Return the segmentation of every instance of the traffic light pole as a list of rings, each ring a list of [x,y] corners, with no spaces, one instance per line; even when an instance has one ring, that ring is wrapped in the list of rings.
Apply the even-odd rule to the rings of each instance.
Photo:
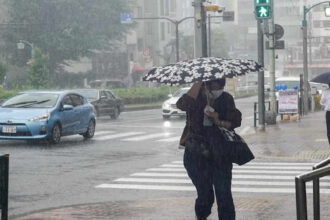
[[[260,129],[260,131],[265,131],[265,111],[264,84],[264,72],[262,69],[258,74],[258,118]],[[261,20],[257,20],[258,38],[258,63],[263,66],[264,66],[264,37],[262,27],[262,22]]]
[[[201,3],[201,28],[202,44],[202,57],[206,57],[208,56],[207,51],[207,27],[206,16],[206,12],[204,6],[204,4],[206,0],[202,0]]]
[[[269,48],[270,46],[269,55],[269,66],[270,86],[270,109],[274,114],[272,115],[277,115],[276,97],[275,92],[275,40],[274,21],[274,11],[273,9],[272,17],[268,20],[269,24]],[[273,5],[274,4],[272,0],[272,8],[274,8]]]

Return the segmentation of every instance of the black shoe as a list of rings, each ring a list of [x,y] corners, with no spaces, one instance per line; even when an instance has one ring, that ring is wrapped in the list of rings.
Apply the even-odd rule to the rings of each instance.
[[[205,217],[197,217],[196,215],[196,220],[207,220],[207,218]]]

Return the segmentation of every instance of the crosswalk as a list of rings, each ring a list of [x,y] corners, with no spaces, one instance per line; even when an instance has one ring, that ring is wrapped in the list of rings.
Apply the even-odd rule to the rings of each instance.
[[[152,133],[145,131],[141,130],[135,131],[128,131],[124,132],[108,130],[106,131],[99,131],[95,132],[95,136],[93,139],[98,141],[117,140],[129,142],[133,142],[150,140],[154,140],[155,142],[164,143],[179,142],[181,135],[181,131],[180,129],[178,133],[170,132],[152,132]],[[250,127],[245,127],[239,132],[237,132],[241,135],[245,134],[249,131]]]
[[[243,166],[234,165],[232,179],[232,192],[249,193],[274,193],[291,194],[295,193],[295,176],[305,172],[311,171],[311,168],[314,163],[298,162],[273,162],[255,161]],[[159,167],[149,168],[141,172],[134,173],[129,176],[116,179],[109,183],[99,184],[94,188],[103,189],[124,189],[147,190],[174,191],[194,191],[196,190],[188,176],[184,167],[182,161],[174,161],[170,163],[161,165]],[[330,194],[330,177],[325,177],[320,180],[321,193]],[[307,189],[307,193],[312,193],[312,183],[306,183]]]

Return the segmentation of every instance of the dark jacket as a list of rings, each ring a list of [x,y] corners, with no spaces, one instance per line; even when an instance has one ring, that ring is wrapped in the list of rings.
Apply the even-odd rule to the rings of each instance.
[[[204,114],[204,109],[207,104],[205,97],[204,99],[200,93],[196,100],[185,93],[176,103],[177,107],[183,111],[185,111],[187,116],[186,121],[186,125],[180,140],[180,144],[184,146],[185,139],[187,138],[188,134],[204,135],[204,128],[203,124]],[[229,129],[235,129],[241,125],[241,114],[236,108],[233,97],[228,92],[224,92],[221,96],[217,98],[212,106],[219,115],[220,120],[230,121],[232,123],[232,127]]]

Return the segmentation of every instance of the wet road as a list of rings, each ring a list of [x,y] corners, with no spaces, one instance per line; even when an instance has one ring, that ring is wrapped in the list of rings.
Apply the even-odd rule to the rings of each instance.
[[[100,185],[109,183],[114,180],[138,172],[172,162],[182,160],[183,151],[178,149],[178,140],[185,122],[184,120],[176,118],[166,121],[161,118],[161,109],[122,113],[118,120],[112,120],[106,117],[98,118],[97,123],[97,131],[95,136],[92,140],[84,141],[80,135],[64,137],[59,145],[53,146],[48,146],[44,144],[29,144],[19,141],[0,141],[0,154],[10,153],[10,178],[9,201],[9,212],[11,216],[38,210],[75,204],[81,204],[107,201],[130,200],[142,200],[154,198],[179,197],[195,195],[190,191],[179,193],[172,191],[146,191],[112,190],[99,188]],[[236,104],[243,114],[242,127],[236,130],[243,135],[253,133],[253,103],[258,97],[236,99]]]

